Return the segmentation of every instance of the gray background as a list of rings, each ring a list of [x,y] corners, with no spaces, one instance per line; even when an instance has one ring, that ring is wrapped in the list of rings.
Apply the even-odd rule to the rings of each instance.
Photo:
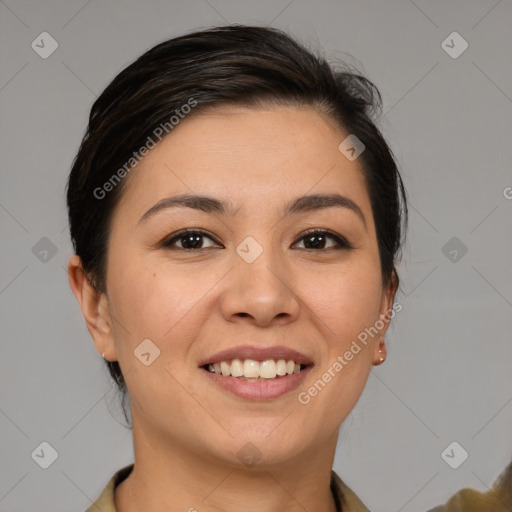
[[[372,511],[423,511],[438,504],[465,486],[485,491],[512,458],[512,349],[510,323],[512,308],[511,234],[512,188],[512,2],[504,0],[440,1],[401,0],[315,1],[296,0],[244,2],[226,0],[152,1],[0,1],[0,53],[1,161],[0,220],[2,232],[0,283],[2,350],[0,374],[1,481],[0,511],[82,511],[90,505],[116,470],[133,460],[131,432],[122,426],[123,419],[104,364],[96,352],[67,279],[66,264],[72,253],[63,188],[94,100],[118,72],[155,43],[196,29],[233,22],[275,26],[286,30],[304,42],[322,47],[329,56],[353,63],[380,87],[386,105],[379,124],[397,157],[410,199],[410,231],[400,270],[404,291],[396,297],[403,306],[387,336],[388,358],[382,366],[373,368],[361,399],[343,425],[334,467]],[[470,455],[458,469],[452,469],[440,455],[452,441],[457,441]],[[59,458],[44,470],[30,456],[43,440],[55,448]],[[30,45],[46,30],[60,45],[50,57],[43,59]],[[458,58],[452,58],[440,44],[455,30],[470,44]],[[454,261],[453,242],[469,249]],[[56,254],[42,252],[49,241],[55,246]],[[461,45],[447,41],[457,51]]]

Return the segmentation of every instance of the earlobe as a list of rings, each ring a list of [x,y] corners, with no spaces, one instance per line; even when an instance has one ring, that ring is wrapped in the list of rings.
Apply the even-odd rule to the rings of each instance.
[[[105,293],[101,293],[95,289],[86,275],[83,269],[80,257],[77,255],[73,255],[68,262],[68,277],[71,288],[78,302],[87,326],[88,330],[92,337],[97,351],[101,354],[105,354],[105,358],[111,360],[117,360],[111,325],[111,317],[109,308],[108,299]]]
[[[385,342],[385,336],[391,320],[395,313],[393,306],[394,302],[394,298],[398,287],[398,279],[394,269],[389,284],[383,291],[379,315],[378,326],[379,332],[378,342],[375,346],[373,364],[376,365],[382,364],[386,358],[387,352]]]
[[[387,353],[386,351],[386,347],[384,341],[380,344],[376,360],[374,360],[372,364],[376,366],[377,366],[383,363],[386,358]]]

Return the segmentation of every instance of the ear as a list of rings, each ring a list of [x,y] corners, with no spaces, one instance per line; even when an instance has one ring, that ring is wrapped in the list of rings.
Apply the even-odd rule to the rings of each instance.
[[[112,324],[108,301],[106,294],[98,292],[93,286],[86,275],[82,267],[81,258],[77,255],[73,255],[70,259],[67,267],[70,286],[78,302],[87,325],[88,330],[92,337],[97,351],[108,360],[117,360],[117,356],[112,333]]]
[[[381,303],[379,311],[379,320],[376,326],[378,328],[379,332],[374,348],[373,363],[377,365],[381,363],[381,358],[386,358],[385,335],[388,329],[391,319],[395,316],[396,312],[401,310],[402,308],[401,304],[397,304],[394,309],[393,304],[395,295],[399,284],[399,280],[395,270],[393,268],[390,281],[387,287],[383,288]]]

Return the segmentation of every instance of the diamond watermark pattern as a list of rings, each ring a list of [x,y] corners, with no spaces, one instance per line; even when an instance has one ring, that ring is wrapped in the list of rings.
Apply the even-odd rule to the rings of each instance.
[[[134,351],[134,355],[146,366],[151,365],[160,355],[160,349],[149,339],[145,339],[138,345]]]
[[[446,257],[453,263],[458,263],[464,256],[468,251],[468,247],[458,238],[454,236],[443,246],[441,250]]]
[[[251,263],[255,261],[262,253],[263,249],[253,237],[249,236],[244,239],[237,247],[236,251],[247,263]]]
[[[32,48],[42,59],[46,59],[51,56],[58,47],[58,42],[47,32],[42,32],[32,41],[31,46]]]
[[[43,441],[35,448],[31,454],[32,459],[43,469],[47,469],[49,467],[55,462],[58,457],[58,453],[47,441]]]
[[[456,469],[462,465],[468,457],[468,453],[458,442],[454,441],[445,448],[441,454],[441,458],[453,469]]]
[[[244,445],[244,447],[237,452],[237,456],[241,462],[242,462],[247,466],[251,466],[255,464],[262,458],[262,454],[258,448],[252,443],[249,442]]]
[[[51,240],[46,237],[42,237],[32,248],[32,252],[41,262],[45,263],[49,261],[57,252],[57,247]]]
[[[338,147],[339,150],[348,160],[353,161],[365,150],[365,146],[361,140],[354,134],[351,134],[343,140]]]
[[[465,52],[469,45],[468,43],[458,32],[454,31],[455,32],[450,33],[447,37],[441,44],[442,49],[453,59],[457,59],[459,57]]]

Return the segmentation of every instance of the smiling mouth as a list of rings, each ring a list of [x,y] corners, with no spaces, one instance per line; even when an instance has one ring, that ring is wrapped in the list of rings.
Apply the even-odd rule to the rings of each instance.
[[[277,380],[290,375],[297,374],[301,372],[312,365],[300,364],[291,359],[269,359],[262,361],[257,361],[253,359],[235,359],[206,364],[201,367],[206,371],[226,377],[232,377],[244,381],[268,381]]]

